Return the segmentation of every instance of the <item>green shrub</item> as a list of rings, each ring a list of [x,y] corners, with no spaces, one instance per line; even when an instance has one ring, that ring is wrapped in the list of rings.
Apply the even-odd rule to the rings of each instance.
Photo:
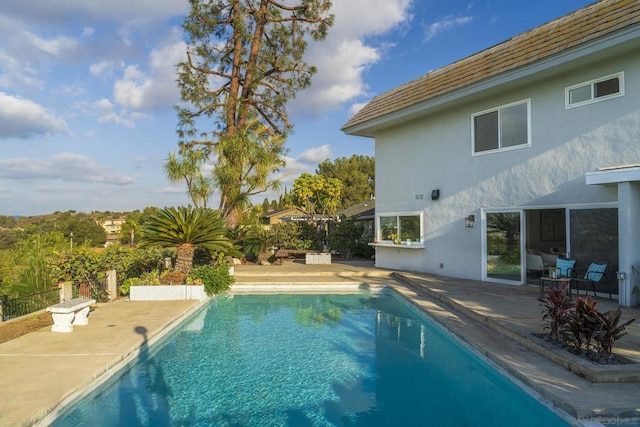
[[[199,281],[203,283],[206,294],[210,296],[229,290],[231,286],[235,281],[234,277],[230,275],[228,266],[224,265],[215,266],[207,265],[196,266],[191,270],[190,277],[194,282]]]
[[[142,273],[140,276],[141,283],[138,284],[140,285],[158,285],[160,284],[160,280],[161,274],[159,270],[155,269],[147,272]]]
[[[355,246],[353,252],[353,256],[360,257],[368,259],[372,259],[375,254],[375,249],[371,246],[367,244],[369,243],[359,241]]]
[[[141,274],[140,277],[133,277],[125,279],[123,283],[119,287],[119,293],[124,296],[130,295],[130,286],[141,286],[160,285],[160,271],[156,269]]]
[[[281,248],[300,250],[315,249],[320,249],[322,247],[317,229],[313,226],[306,223],[285,222],[273,225],[269,231],[270,236],[269,239],[270,244],[276,247]]]
[[[127,278],[119,287],[119,293],[123,296],[127,296],[129,295],[131,286],[137,286],[142,285],[144,284],[141,278]]]
[[[355,250],[364,231],[364,226],[360,223],[356,222],[353,218],[347,219],[343,217],[341,222],[336,223],[328,237],[328,241],[331,247],[339,252],[343,259],[350,259],[353,255]]]
[[[500,259],[503,263],[508,264],[520,264],[521,257],[520,256],[520,251],[521,250],[517,249],[515,250],[507,251],[501,254]]]

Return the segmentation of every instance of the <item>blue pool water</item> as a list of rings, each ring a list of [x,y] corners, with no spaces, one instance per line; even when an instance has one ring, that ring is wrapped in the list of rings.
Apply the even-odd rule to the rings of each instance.
[[[143,348],[137,362],[122,376],[81,401],[55,422],[54,426],[456,426],[565,426],[566,422],[504,377],[441,329],[391,293],[383,292],[378,294],[324,295],[246,295],[217,299],[157,348]]]

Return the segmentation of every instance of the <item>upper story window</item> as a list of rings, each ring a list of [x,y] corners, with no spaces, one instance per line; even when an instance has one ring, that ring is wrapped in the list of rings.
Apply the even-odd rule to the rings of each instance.
[[[473,154],[480,154],[522,147],[530,145],[530,132],[529,121],[530,100],[525,100],[481,112],[472,115]]]
[[[587,82],[565,88],[565,106],[567,109],[589,104],[600,101],[624,95],[624,73],[622,72],[616,74],[607,76]]]

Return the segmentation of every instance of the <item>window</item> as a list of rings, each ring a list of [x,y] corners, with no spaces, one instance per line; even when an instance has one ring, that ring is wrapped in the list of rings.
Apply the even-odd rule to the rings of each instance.
[[[379,228],[378,232],[379,240],[383,242],[396,243],[406,243],[408,239],[413,243],[422,242],[422,213],[401,213],[399,214],[381,214],[378,218],[378,222]]]
[[[565,89],[565,108],[572,108],[617,97],[624,95],[624,75],[622,72],[617,74],[608,76],[598,79],[572,86]]]
[[[472,117],[473,135],[473,154],[480,154],[530,145],[529,139],[529,108],[530,100],[520,101],[520,102],[503,106],[490,110],[474,114]]]

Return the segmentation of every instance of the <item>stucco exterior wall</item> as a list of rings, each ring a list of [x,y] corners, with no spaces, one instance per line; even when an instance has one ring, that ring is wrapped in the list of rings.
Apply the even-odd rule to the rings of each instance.
[[[493,95],[471,99],[455,108],[430,115],[418,120],[379,132],[376,136],[376,214],[399,212],[424,212],[425,248],[421,250],[377,247],[376,263],[379,267],[415,270],[455,277],[477,279],[482,278],[481,209],[519,209],[617,203],[616,186],[585,185],[585,173],[604,167],[640,162],[640,63],[638,55],[626,55],[599,65],[592,65],[519,86]],[[530,98],[531,146],[495,153],[472,156],[472,114]],[[565,87],[613,74],[624,71],[625,96],[565,110]],[[476,218],[475,228],[465,228],[463,219],[473,213]],[[433,189],[440,189],[440,199],[432,201],[430,196]]]

